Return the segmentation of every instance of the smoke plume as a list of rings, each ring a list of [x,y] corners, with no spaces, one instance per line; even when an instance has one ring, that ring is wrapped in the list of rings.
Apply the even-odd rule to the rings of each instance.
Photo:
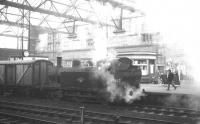
[[[119,79],[115,79],[113,74],[111,74],[108,70],[108,65],[110,64],[103,64],[98,70],[94,72],[95,78],[98,78],[103,80],[105,86],[105,90],[108,94],[109,92],[109,100],[112,102],[118,100],[123,100],[128,103],[132,103],[135,100],[140,99],[141,96],[145,96],[144,95],[141,90],[136,88],[132,86],[131,86],[125,82],[120,81]]]

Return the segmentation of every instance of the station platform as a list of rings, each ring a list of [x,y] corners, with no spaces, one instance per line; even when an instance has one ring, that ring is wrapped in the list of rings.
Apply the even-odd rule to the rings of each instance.
[[[200,81],[199,83],[195,82],[187,81],[188,80],[185,80],[181,81],[180,85],[176,85],[176,86],[177,87],[175,91],[174,88],[171,84],[170,86],[170,90],[167,90],[168,85],[166,84],[141,84],[141,88],[145,90],[145,92],[159,93],[174,94],[178,94],[193,95],[199,95],[200,97]]]
[[[167,90],[167,84],[141,84],[140,88],[145,90],[145,97],[142,98],[139,102],[139,104],[145,104],[163,106],[174,107],[183,108],[187,108],[191,109],[200,110],[200,83],[189,81],[188,81],[184,80],[186,81],[181,81],[180,85],[176,85],[177,87],[175,91],[174,88],[175,87],[170,86],[170,90]]]

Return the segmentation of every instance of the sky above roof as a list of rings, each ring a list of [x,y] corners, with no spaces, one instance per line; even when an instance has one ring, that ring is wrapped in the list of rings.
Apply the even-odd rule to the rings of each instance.
[[[199,50],[200,42],[199,32],[200,28],[200,15],[199,0],[136,0],[137,6],[139,8],[144,11],[146,15],[145,20],[146,24],[148,28],[147,30],[153,30],[160,31],[161,34],[163,38],[163,42],[168,45],[171,49],[183,49],[184,52],[186,56],[185,55],[185,60],[192,68],[191,72],[196,79],[196,80],[200,81],[199,75],[200,71],[200,48]],[[168,52],[170,51],[165,51]]]

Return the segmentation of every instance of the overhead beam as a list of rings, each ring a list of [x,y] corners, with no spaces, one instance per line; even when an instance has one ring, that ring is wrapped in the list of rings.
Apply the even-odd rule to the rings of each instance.
[[[49,22],[62,23],[66,23],[75,22],[73,21],[66,21],[60,22],[52,20],[46,20]],[[1,12],[0,10],[0,13],[5,14],[11,15],[14,16],[18,16],[22,17],[22,15],[10,13],[6,12]],[[86,23],[84,24],[76,24],[76,26],[84,26],[89,24]],[[41,20],[38,18],[34,17],[30,17],[30,19],[34,19]],[[56,29],[58,29],[57,27]],[[39,27],[39,26],[38,25],[38,27]]]
[[[135,12],[136,10],[136,9],[132,7],[119,2],[112,0],[96,0],[104,3],[108,2],[106,3],[110,3],[113,7],[118,7],[122,9],[128,10],[132,12]]]
[[[21,17],[22,19],[23,15],[11,13],[12,12],[2,12],[0,11],[1,14],[5,14],[13,16]],[[34,17],[30,17],[30,19],[41,20],[40,18]],[[49,22],[62,23],[57,21],[51,20],[46,20]]]
[[[69,34],[69,32],[59,31],[55,30],[57,29],[52,29],[47,27],[43,27],[34,25],[31,25],[31,27],[38,29],[43,32],[44,31],[45,31],[49,32],[54,31],[58,33],[67,34]],[[24,27],[28,28],[29,25],[28,24],[24,24],[15,22],[9,21],[0,20],[0,24],[4,24],[13,26],[20,27],[24,26]]]
[[[63,5],[67,7],[71,7],[73,5],[70,5],[63,3],[53,0],[51,0],[52,2],[58,4]],[[87,12],[91,13],[94,12],[86,9],[80,8],[79,8],[77,5],[76,9]]]
[[[0,36],[7,37],[18,38],[22,38],[22,36],[17,35],[9,34],[0,33]],[[23,36],[23,42],[24,41],[28,41],[28,37],[27,36]],[[36,40],[38,39],[32,38],[29,39],[32,40]]]
[[[6,34],[0,33],[0,36],[9,37],[17,38],[21,38],[23,36],[14,35],[10,34]],[[23,37],[23,38],[28,39],[28,37],[24,36]]]
[[[90,20],[86,18],[82,18],[69,15],[64,14],[66,13],[61,13],[53,11],[48,10],[35,7],[31,6],[25,5],[18,3],[5,0],[0,0],[0,4],[3,5],[14,7],[19,9],[23,9],[35,12],[42,13],[55,16],[57,17],[61,17],[69,19],[71,19],[84,22],[94,24],[98,24],[98,22],[91,20]],[[105,23],[101,22],[102,25],[109,26],[114,26],[106,23]]]

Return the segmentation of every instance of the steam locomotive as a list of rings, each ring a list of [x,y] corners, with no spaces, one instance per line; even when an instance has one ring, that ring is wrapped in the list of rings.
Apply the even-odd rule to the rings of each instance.
[[[138,90],[140,86],[141,75],[141,71],[139,67],[132,65],[132,60],[128,58],[121,58],[112,61],[98,68],[90,67],[74,67],[68,68],[56,67],[49,61],[45,60],[23,61],[14,61],[12,62],[8,61],[4,62],[0,62],[0,94],[4,94],[8,92],[15,95],[19,94],[22,95],[34,96],[43,97],[60,98],[69,99],[75,98],[76,99],[91,99],[95,100],[98,98],[103,98],[107,100],[123,99],[127,94],[132,95],[134,91]]]
[[[99,97],[103,97],[105,99],[113,101],[117,99],[123,99],[128,95],[127,93],[133,94],[133,92],[139,89],[140,85],[141,75],[141,71],[139,67],[135,66],[132,65],[132,60],[128,58],[121,58],[119,59],[113,60],[109,63],[105,63],[97,68],[81,68],[77,67],[71,68],[64,68],[60,70],[59,75],[59,80],[62,88],[66,88],[65,89],[64,91],[68,91],[63,95],[68,96],[70,93],[70,97],[72,97],[71,93],[72,95],[73,90],[77,90],[76,91],[77,96],[81,95],[83,97],[92,96],[95,98]],[[81,94],[87,94],[85,93],[89,93],[85,96]],[[129,90],[131,91],[126,91]]]

